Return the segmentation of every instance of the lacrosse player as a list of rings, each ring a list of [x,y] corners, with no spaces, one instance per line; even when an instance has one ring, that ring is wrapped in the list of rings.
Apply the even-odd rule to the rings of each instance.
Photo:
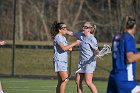
[[[134,35],[136,30],[136,21],[133,17],[129,16],[126,16],[123,21],[122,26],[121,33],[120,33],[116,35],[115,36],[112,42],[112,72],[111,70],[110,75],[108,83],[107,93],[140,93],[140,85],[133,79],[135,79],[136,67],[136,61],[139,60],[140,60],[140,53],[137,53],[136,47],[136,43]]]
[[[0,84],[0,93],[4,93],[2,88],[1,81]]]
[[[80,42],[80,40],[78,40],[73,43],[69,45],[68,44],[66,38],[63,36],[65,35],[67,31],[67,27],[66,24],[62,23],[64,22],[60,23],[54,22],[54,24],[52,26],[52,33],[54,36],[54,55],[53,60],[55,71],[56,73],[57,71],[58,81],[58,82],[56,90],[57,93],[64,93],[65,91],[66,86],[68,82],[68,75],[67,71],[68,59],[68,55],[67,51],[70,50],[71,50],[72,47],[79,44]]]
[[[1,81],[0,84],[0,93],[4,93],[2,88]],[[3,45],[7,42],[4,41],[0,41],[0,45]]]
[[[98,58],[96,56],[99,50],[98,51],[97,41],[93,34],[95,33],[96,29],[96,25],[92,26],[90,22],[85,22],[82,28],[82,32],[78,33],[67,32],[67,34],[71,35],[72,37],[72,35],[76,37],[81,41],[80,46],[80,53],[78,66],[78,70],[76,72],[76,79],[77,89],[77,93],[83,93],[83,90],[82,83],[83,80],[84,78],[87,85],[90,89],[92,93],[98,93],[96,86],[92,83],[93,77],[93,72],[95,71],[96,65],[96,59],[94,58]]]

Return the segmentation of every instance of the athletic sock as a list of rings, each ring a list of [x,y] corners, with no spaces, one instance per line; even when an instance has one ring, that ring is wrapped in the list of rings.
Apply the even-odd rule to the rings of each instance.
[[[2,91],[0,91],[0,93],[5,93]]]

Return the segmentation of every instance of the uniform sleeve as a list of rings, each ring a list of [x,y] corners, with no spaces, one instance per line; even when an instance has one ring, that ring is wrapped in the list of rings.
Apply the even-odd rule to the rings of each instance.
[[[59,44],[63,43],[63,38],[60,36],[59,35],[56,39],[56,42],[59,46]]]
[[[125,42],[126,46],[125,44],[126,50],[127,54],[129,52],[135,52],[136,47],[135,44],[135,40],[133,38],[129,38],[127,39],[126,40],[126,44]]]
[[[92,49],[93,49],[97,50],[98,48],[97,42],[96,38],[92,38],[90,41],[92,42],[89,42],[90,45]]]

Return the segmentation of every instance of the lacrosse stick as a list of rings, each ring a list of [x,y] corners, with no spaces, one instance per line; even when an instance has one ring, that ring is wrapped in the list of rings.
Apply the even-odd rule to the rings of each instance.
[[[107,54],[111,53],[111,47],[109,45],[105,44],[101,50],[100,50],[98,55],[96,56],[102,57]]]
[[[109,45],[105,44],[102,49],[101,49],[97,55],[97,56],[102,57],[105,55],[106,55],[110,53],[111,53],[111,47]],[[86,64],[83,64],[75,73],[79,72],[80,70],[86,66]],[[88,61],[87,63],[89,63]]]

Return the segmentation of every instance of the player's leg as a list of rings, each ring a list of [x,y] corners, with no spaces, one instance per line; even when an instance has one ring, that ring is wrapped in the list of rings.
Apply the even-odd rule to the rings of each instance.
[[[85,81],[87,85],[90,89],[92,92],[93,93],[98,93],[96,86],[92,83],[93,75],[93,73],[85,73],[85,77],[84,75],[85,79]]]
[[[55,65],[55,72],[57,72],[58,80],[57,88],[56,89],[56,93],[64,93],[65,91],[66,86],[68,82],[68,78],[67,80],[68,76],[67,69],[67,62],[63,62],[57,61],[53,64]]]
[[[60,93],[65,93],[66,86],[68,82],[68,79],[65,79],[69,76],[68,75],[67,71],[60,71],[59,74],[61,78],[60,91]]]
[[[77,89],[77,93],[83,93],[83,88],[82,83],[84,76],[84,74],[82,73],[77,73],[76,75],[76,79]]]
[[[58,61],[54,61],[53,65],[54,64],[55,73],[56,71],[57,73],[57,75],[58,81],[56,89],[56,93],[60,93],[60,86],[62,81],[60,76],[59,73],[59,65]]]
[[[62,81],[60,76],[58,72],[57,73],[58,81],[56,89],[56,93],[60,93],[60,86]]]
[[[131,93],[140,93],[140,86],[138,85],[134,88],[133,88]]]
[[[116,82],[117,84],[118,92],[121,93],[140,93],[140,86],[136,83],[138,82],[132,81],[118,81]]]
[[[2,88],[1,81],[0,84],[0,93],[4,93]]]
[[[115,83],[113,79],[110,77],[108,81],[107,92],[108,93],[118,93],[118,91]]]

